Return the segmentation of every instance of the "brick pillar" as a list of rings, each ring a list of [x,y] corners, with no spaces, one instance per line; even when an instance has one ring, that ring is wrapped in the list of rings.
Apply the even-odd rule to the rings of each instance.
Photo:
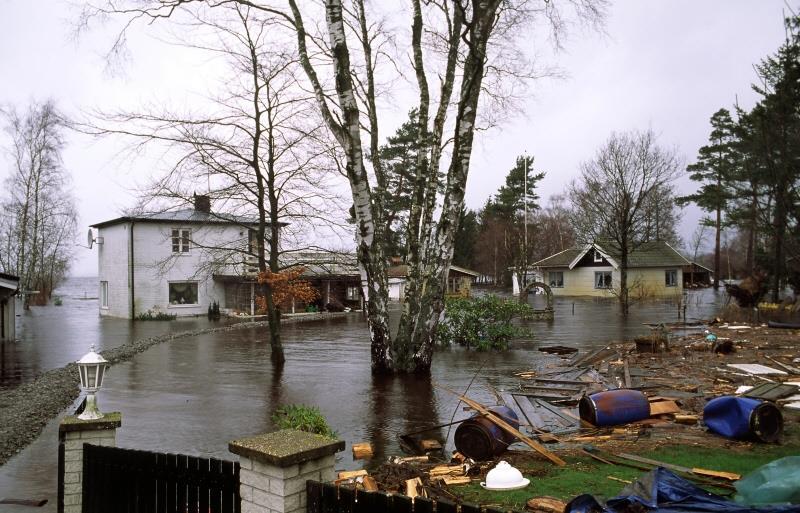
[[[94,420],[83,420],[75,416],[66,416],[59,425],[59,447],[58,506],[58,513],[80,513],[82,505],[83,467],[83,447],[84,443],[103,446],[116,446],[116,429],[121,426],[121,412],[105,413],[102,418]]]
[[[306,506],[306,481],[313,480],[326,482],[334,480],[335,453],[344,449],[345,445],[343,441],[294,430],[282,430],[229,442],[229,451],[240,456],[240,482],[241,508],[242,513],[304,513]]]

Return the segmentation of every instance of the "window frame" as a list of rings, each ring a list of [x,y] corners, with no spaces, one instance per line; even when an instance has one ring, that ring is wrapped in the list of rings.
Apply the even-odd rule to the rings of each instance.
[[[192,230],[189,228],[173,228],[171,231],[171,249],[173,255],[180,255],[189,254],[191,251],[191,234]]]
[[[601,253],[595,249],[594,248],[593,258],[593,262],[596,263],[602,263],[603,261],[603,257]]]
[[[109,308],[108,280],[100,280],[100,308],[105,309]]]
[[[360,300],[360,293],[359,291],[360,287],[356,285],[347,285],[345,293],[346,300],[351,301],[356,301]],[[355,294],[350,294],[352,290]]]
[[[564,271],[548,271],[548,283],[551,288],[564,288]],[[560,275],[560,285],[557,280],[555,283],[554,285],[553,275]]]
[[[594,271],[594,288],[600,290],[609,290],[613,288],[613,271]],[[606,280],[603,280],[603,286],[599,286],[600,281],[598,279],[599,275],[608,276],[608,285],[604,285]]]
[[[199,282],[190,280],[176,280],[167,282],[168,288],[168,307],[171,308],[196,307],[200,306],[199,299]],[[195,303],[173,303],[171,299],[171,287],[176,284],[184,284],[193,285],[194,287]]]
[[[677,269],[669,269],[665,271],[665,287],[677,287],[678,278],[677,273]],[[672,277],[672,281],[670,284],[670,277]]]

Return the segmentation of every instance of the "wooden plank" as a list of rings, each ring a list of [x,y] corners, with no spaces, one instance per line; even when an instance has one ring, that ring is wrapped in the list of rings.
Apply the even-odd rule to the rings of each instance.
[[[221,490],[221,507],[220,511],[223,513],[233,513],[234,500],[238,500],[237,494],[234,493],[234,489],[238,489],[238,479],[234,480],[235,472],[234,463],[230,461],[222,461],[221,466],[221,472],[224,478]]]
[[[445,389],[459,396],[462,401],[486,416],[489,420],[505,431],[517,437],[523,443],[527,445],[555,464],[561,466],[567,465],[561,458],[554,454],[538,443],[526,436],[490,411],[479,403],[457,393],[445,388]]]
[[[368,471],[362,469],[359,470],[349,471],[343,471],[339,472],[337,480],[339,481],[351,479],[368,475]]]
[[[558,422],[560,423],[565,427],[572,427],[577,426],[577,422],[573,419],[565,415],[561,409],[543,400],[536,400],[536,406],[543,408],[552,413]]]
[[[198,491],[199,499],[198,503],[199,513],[202,513],[210,511],[209,505],[209,495],[210,489],[208,485],[207,477],[209,470],[209,460],[204,458],[197,458],[197,472],[196,476],[198,480]]]
[[[414,502],[414,513],[434,513],[434,502],[429,499],[422,497],[417,497]]]
[[[222,468],[222,462],[217,459],[209,459],[209,469],[211,476],[209,491],[209,509],[214,512],[221,511],[222,507],[222,483],[223,479]]]
[[[472,479],[467,476],[457,476],[453,477],[449,476],[444,476],[441,481],[446,485],[450,486],[451,485],[458,485],[469,484]]]
[[[316,481],[308,480],[306,483],[306,513],[321,513],[322,484]]]
[[[664,467],[670,470],[691,474],[695,474],[710,477],[714,477],[729,480],[736,480],[741,479],[741,475],[729,472],[711,470],[700,468],[690,468],[672,464],[635,455],[623,453],[616,453],[617,457],[651,465]]]
[[[391,503],[386,511],[389,513],[412,513],[413,509],[413,502],[412,498],[402,495],[393,495],[391,498]]]
[[[187,483],[187,513],[200,513],[198,510],[198,488],[190,479]],[[198,467],[197,458],[189,456],[187,458],[187,464],[186,471],[189,476],[193,475],[196,471]]]
[[[386,500],[381,497],[386,495],[380,492],[368,492],[360,490],[357,490],[355,496],[355,501],[353,507],[353,513],[370,513],[378,511],[385,511],[385,503],[379,504],[379,501]],[[309,511],[308,513],[313,513]]]
[[[356,492],[354,489],[347,487],[339,487],[338,492],[339,501],[338,502],[338,513],[353,513],[354,509],[355,502],[356,496]]]
[[[481,508],[478,506],[470,504],[461,504],[461,513],[481,513]]]
[[[681,411],[681,408],[673,401],[658,401],[650,403],[650,416],[664,414],[677,413]]]
[[[511,394],[511,399],[515,401],[524,417],[526,418],[530,426],[535,429],[540,430],[545,427],[545,423],[526,396],[520,396],[516,397]]]
[[[724,479],[732,481],[736,481],[741,479],[741,475],[736,473],[720,471],[716,471],[707,469],[699,468],[692,468],[692,473],[699,475]]]
[[[185,477],[188,469],[188,456],[184,455],[177,455],[176,462],[177,471],[184,477],[178,481],[176,489],[176,503],[179,509],[176,511],[188,511],[187,506],[187,502],[188,484]]]
[[[338,513],[339,499],[338,487],[330,484],[322,484],[322,491],[320,503],[321,508],[320,513]]]
[[[436,513],[457,513],[457,505],[449,501],[441,499],[443,500],[437,500],[436,505]]]
[[[624,369],[624,377],[625,387],[629,389],[632,385],[632,384],[629,366],[628,359],[626,358],[623,363]]]

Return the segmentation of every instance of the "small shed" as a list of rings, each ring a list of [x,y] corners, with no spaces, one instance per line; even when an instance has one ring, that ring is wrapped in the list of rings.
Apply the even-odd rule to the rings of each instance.
[[[713,271],[710,269],[695,262],[690,263],[690,264],[683,266],[683,278],[684,288],[689,288],[706,287],[710,286],[713,278]]]
[[[16,335],[15,330],[15,302],[14,297],[17,293],[19,289],[19,278],[10,274],[0,273],[0,340],[14,340]]]
[[[470,297],[472,284],[480,275],[480,273],[469,269],[453,265],[451,265],[450,268],[447,281],[447,294],[453,296]]]

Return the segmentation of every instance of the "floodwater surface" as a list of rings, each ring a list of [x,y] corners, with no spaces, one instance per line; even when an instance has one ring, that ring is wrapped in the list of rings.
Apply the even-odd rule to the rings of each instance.
[[[509,351],[482,353],[455,348],[438,350],[429,376],[375,377],[370,372],[369,340],[365,322],[358,312],[344,318],[283,326],[286,364],[281,371],[275,371],[270,363],[266,330],[250,328],[178,339],[154,347],[110,369],[97,400],[102,411],[122,411],[122,426],[117,433],[117,446],[157,451],[235,459],[227,450],[228,441],[273,430],[272,414],[279,405],[295,403],[317,406],[348,447],[337,456],[337,468],[355,468],[363,462],[353,462],[350,451],[352,442],[371,442],[377,456],[368,465],[381,464],[388,455],[401,454],[396,436],[466,416],[453,396],[433,382],[461,392],[470,386],[470,396],[486,403],[494,403],[485,383],[501,389],[513,383],[516,370],[541,368],[549,359],[536,349],[543,345],[561,345],[588,348],[650,332],[645,323],[677,321],[677,306],[670,302],[651,302],[634,305],[628,318],[621,317],[613,301],[556,299],[556,320],[529,322],[535,338],[516,342]],[[39,511],[56,511],[57,419],[48,425],[41,437],[0,469],[0,497],[47,498],[51,502]],[[107,326],[121,339],[114,345],[142,336],[142,324],[161,324],[148,330],[196,329],[189,320],[172,323],[135,323],[101,320],[96,317],[97,301],[87,301],[85,309],[74,310],[61,307],[41,307],[86,317],[80,330],[93,332],[91,339],[106,343]],[[86,340],[68,340],[61,335],[62,345],[50,344],[51,354],[36,363],[26,362],[16,368],[58,366],[83,354]],[[715,313],[720,297],[708,290],[689,293],[687,318],[708,318]],[[54,320],[48,329],[38,325],[35,344],[63,332]],[[431,438],[445,439],[447,429],[430,432]],[[118,331],[118,322],[132,327],[126,336]],[[30,351],[24,357],[39,358],[44,351]],[[23,343],[27,343],[26,331],[19,331]],[[8,511],[20,511],[19,507],[7,505]],[[33,319],[22,322],[24,330]]]

